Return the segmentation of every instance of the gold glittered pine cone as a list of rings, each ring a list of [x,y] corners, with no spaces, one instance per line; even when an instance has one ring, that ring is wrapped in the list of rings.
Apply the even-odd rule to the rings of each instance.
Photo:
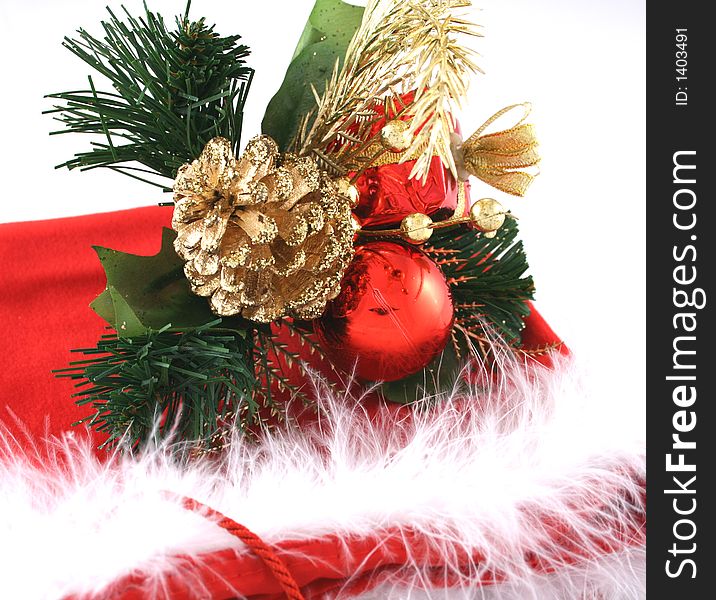
[[[307,319],[319,317],[328,301],[339,295],[341,276],[353,257],[353,229],[349,199],[339,193],[337,184],[308,157],[279,156],[276,143],[266,135],[251,139],[240,158],[234,158],[229,140],[217,137],[208,142],[198,159],[180,169],[174,184],[175,206],[172,225],[176,232],[175,251],[186,261],[185,272],[195,294],[210,297],[211,309],[220,316],[239,315],[251,320],[267,323],[285,316]]]

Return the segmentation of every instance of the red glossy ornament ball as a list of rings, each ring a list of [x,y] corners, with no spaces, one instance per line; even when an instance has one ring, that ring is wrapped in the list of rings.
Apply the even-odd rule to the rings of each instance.
[[[351,372],[356,367],[356,375],[361,379],[371,381],[394,381],[415,373],[432,361],[445,347],[449,338],[454,314],[452,300],[447,282],[438,267],[421,250],[392,242],[379,241],[364,244],[357,248],[355,256],[343,277],[341,294],[329,304],[323,316],[313,323],[322,346],[331,360],[344,371]]]

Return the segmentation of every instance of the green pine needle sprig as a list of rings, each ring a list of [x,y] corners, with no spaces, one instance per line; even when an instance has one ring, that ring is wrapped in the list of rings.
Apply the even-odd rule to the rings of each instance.
[[[90,405],[95,413],[82,421],[109,435],[104,445],[112,445],[121,440],[133,448],[166,440],[189,442],[193,448],[209,450],[220,446],[224,435],[234,426],[246,431],[260,422],[262,409],[271,407],[260,405],[254,392],[257,385],[254,368],[254,345],[251,335],[217,327],[221,322],[213,322],[198,328],[176,331],[168,327],[129,339],[107,334],[92,348],[75,350],[88,358],[70,363],[70,367],[56,372],[59,376],[77,380],[79,390],[73,395],[78,405]]]
[[[436,230],[424,250],[438,264],[449,283],[455,309],[455,322],[457,326],[482,338],[493,340],[500,339],[511,346],[519,346],[525,319],[531,313],[527,302],[534,296],[534,283],[532,277],[524,275],[529,268],[521,240],[517,241],[518,229],[516,220],[509,216],[494,238],[478,235],[470,225],[463,225],[456,229]],[[459,356],[464,353],[466,346],[461,339],[456,348]],[[461,336],[454,336],[456,342]]]
[[[244,108],[253,73],[244,61],[250,50],[239,42],[239,35],[222,37],[202,19],[193,22],[188,18],[189,4],[185,14],[176,18],[176,28],[170,31],[162,18],[145,8],[145,17],[135,18],[124,8],[125,23],[108,8],[110,19],[102,23],[105,35],[101,40],[80,28],[77,38],[65,38],[63,45],[111,84],[111,91],[99,89],[91,75],[88,89],[50,94],[48,97],[60,102],[47,112],[64,124],[64,128],[53,133],[84,133],[97,135],[90,150],[81,152],[57,167],[82,168],[107,167],[146,182],[165,187],[156,177],[174,178],[179,166],[197,157],[206,143],[215,136],[222,136],[232,141],[237,152],[240,139]]]

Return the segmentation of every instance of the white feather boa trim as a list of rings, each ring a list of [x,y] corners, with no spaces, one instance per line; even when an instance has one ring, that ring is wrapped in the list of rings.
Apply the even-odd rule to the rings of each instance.
[[[309,433],[286,428],[273,432],[259,445],[237,439],[222,461],[201,459],[181,468],[164,447],[136,457],[99,462],[88,444],[69,435],[39,449],[1,434],[0,446],[0,596],[11,598],[61,598],[69,594],[98,594],[116,578],[138,572],[149,574],[147,596],[162,597],[162,579],[176,567],[175,554],[193,555],[228,547],[242,547],[239,541],[196,514],[189,513],[163,493],[167,490],[197,499],[221,511],[269,541],[312,538],[326,534],[378,536],[388,528],[417,528],[450,564],[455,558],[455,544],[469,553],[479,548],[485,559],[468,574],[461,570],[462,585],[452,589],[423,589],[421,566],[408,559],[400,580],[385,582],[364,598],[447,598],[630,599],[644,596],[643,548],[603,555],[593,544],[594,534],[600,535],[600,513],[574,511],[574,489],[601,500],[613,514],[625,513],[625,495],[640,496],[637,480],[645,475],[641,419],[618,418],[619,398],[588,399],[570,363],[562,360],[553,370],[503,364],[504,377],[484,389],[472,389],[415,414],[415,420],[392,420],[386,413],[369,420],[354,399],[332,397],[318,381],[323,413],[319,428]],[[553,574],[538,573],[525,565],[525,554],[563,552],[547,534],[539,514],[559,515],[583,538],[585,553]],[[475,576],[492,569],[505,574],[506,582],[491,586],[475,587]]]

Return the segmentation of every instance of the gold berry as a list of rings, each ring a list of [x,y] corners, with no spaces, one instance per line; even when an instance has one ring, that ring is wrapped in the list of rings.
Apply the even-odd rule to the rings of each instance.
[[[432,236],[433,230],[432,226],[433,222],[430,217],[422,213],[413,213],[403,218],[400,226],[401,236],[407,241],[413,244],[422,244]]]
[[[412,142],[412,137],[409,132],[410,126],[410,122],[397,119],[389,122],[381,129],[381,142],[384,148],[393,152],[401,152],[409,148]]]
[[[480,231],[484,233],[491,233],[497,231],[504,223],[506,216],[505,210],[499,202],[490,198],[483,198],[476,201],[470,208],[470,218],[474,226]]]

